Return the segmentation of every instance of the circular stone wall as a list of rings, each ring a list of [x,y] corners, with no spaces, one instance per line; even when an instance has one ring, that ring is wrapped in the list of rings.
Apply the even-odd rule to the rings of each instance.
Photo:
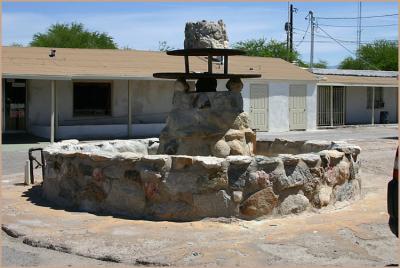
[[[236,217],[244,219],[253,219],[266,216],[283,215],[316,209],[333,204],[338,201],[350,200],[360,197],[361,181],[359,174],[359,147],[351,144],[319,141],[296,142],[281,140],[257,143],[256,156],[229,156],[225,158],[202,156],[170,155],[157,155],[158,139],[145,139],[143,140],[122,140],[82,143],[74,139],[52,144],[43,150],[46,164],[42,188],[44,197],[64,207],[69,207],[85,211],[127,216],[133,218],[182,221],[195,220],[207,217]]]

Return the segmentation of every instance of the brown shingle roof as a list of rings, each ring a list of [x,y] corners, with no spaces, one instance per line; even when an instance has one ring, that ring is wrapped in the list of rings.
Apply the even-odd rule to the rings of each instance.
[[[5,77],[40,77],[59,76],[63,78],[96,77],[97,78],[105,77],[112,78],[132,78],[136,77],[147,78],[151,78],[154,72],[175,72],[184,71],[184,61],[183,57],[173,56],[169,56],[162,52],[130,50],[56,48],[56,55],[53,59],[48,56],[50,48],[25,47],[2,47],[2,72]],[[275,58],[236,56],[229,58],[229,73],[261,73],[262,79],[275,80],[289,80],[312,81],[316,80],[315,76],[307,71],[297,67],[281,59]],[[206,71],[207,67],[207,62],[204,58],[196,57],[189,57],[191,71]],[[213,69],[217,72],[223,72],[223,66],[214,65]]]

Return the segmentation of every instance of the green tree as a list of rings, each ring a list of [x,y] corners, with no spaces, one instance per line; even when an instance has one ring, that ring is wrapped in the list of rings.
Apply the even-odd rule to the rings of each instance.
[[[84,25],[80,23],[62,24],[57,23],[50,26],[46,33],[38,33],[34,34],[33,39],[30,44],[31,46],[38,47],[48,47],[71,48],[93,48],[112,49],[116,49],[117,46],[112,37],[105,33],[101,33],[96,31],[92,32],[84,28]]]
[[[358,51],[359,58],[347,57],[340,63],[339,68],[342,69],[354,69],[358,70],[365,69],[373,69],[391,71],[398,71],[398,46],[397,42],[390,41],[386,40],[377,40],[372,43],[363,45],[362,45]]]
[[[318,62],[313,64],[313,68],[327,68],[328,62],[324,60],[319,60]]]
[[[327,68],[328,62],[324,60],[319,60],[318,62],[314,63],[313,64],[313,68]],[[298,65],[301,67],[305,67],[308,68],[310,67],[309,63],[307,63],[300,61]]]
[[[233,44],[233,48],[242,50],[246,51],[247,55],[249,56],[272,57],[285,59],[286,60],[289,55],[289,61],[291,62],[295,61],[300,62],[300,55],[295,49],[289,54],[286,46],[286,42],[281,42],[272,39],[268,41],[267,39],[263,38],[258,39],[252,39],[244,41],[236,42],[238,43]]]

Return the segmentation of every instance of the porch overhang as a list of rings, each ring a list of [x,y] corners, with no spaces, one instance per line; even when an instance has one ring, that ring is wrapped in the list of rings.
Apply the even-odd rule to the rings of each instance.
[[[157,79],[151,76],[147,77],[136,76],[122,75],[93,75],[89,74],[81,75],[62,75],[40,74],[21,74],[3,73],[1,78],[10,79],[20,79],[43,80],[56,80],[61,81],[61,80],[65,81],[65,80],[69,81],[76,80],[160,80],[162,79]]]
[[[317,86],[335,86],[352,87],[392,87],[397,87],[400,85],[396,84],[370,84],[366,83],[360,84],[340,83],[317,83]]]

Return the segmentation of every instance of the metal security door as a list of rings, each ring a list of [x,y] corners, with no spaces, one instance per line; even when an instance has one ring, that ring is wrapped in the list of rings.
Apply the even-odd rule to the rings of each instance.
[[[290,85],[289,102],[289,126],[290,130],[304,130],[307,128],[306,111],[306,85]]]
[[[317,97],[318,104],[317,107],[317,117],[318,126],[336,126],[345,124],[345,87],[339,86],[318,86]]]
[[[251,127],[260,131],[267,131],[267,117],[268,113],[267,100],[267,93],[268,89],[266,84],[250,84],[250,109]]]

